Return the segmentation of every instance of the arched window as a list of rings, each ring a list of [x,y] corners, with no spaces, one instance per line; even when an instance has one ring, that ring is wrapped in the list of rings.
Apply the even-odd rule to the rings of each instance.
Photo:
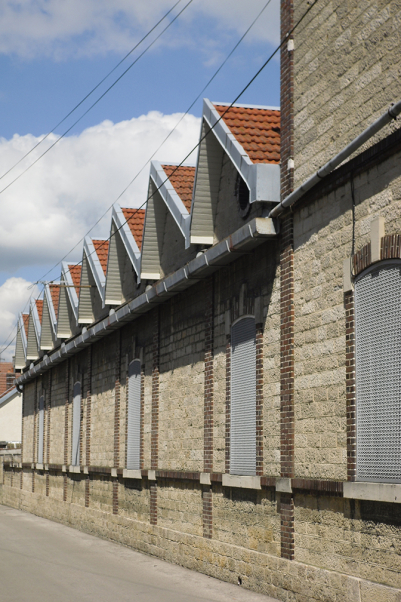
[[[41,395],[39,399],[39,413],[38,436],[38,460],[37,460],[39,464],[43,464],[44,448],[44,395]]]
[[[234,323],[231,330],[231,405],[230,428],[230,474],[245,475],[256,475],[256,330],[254,317],[246,316]]]
[[[80,464],[80,440],[81,418],[81,382],[75,382],[73,390],[73,405],[72,428],[72,465],[77,466]]]
[[[357,279],[355,285],[356,376],[356,424],[357,456],[357,481],[401,482],[401,261],[387,261],[375,266],[363,272]]]
[[[141,417],[141,367],[140,360],[137,359],[130,362],[128,372],[128,397],[127,420],[127,469],[140,469],[140,439]]]

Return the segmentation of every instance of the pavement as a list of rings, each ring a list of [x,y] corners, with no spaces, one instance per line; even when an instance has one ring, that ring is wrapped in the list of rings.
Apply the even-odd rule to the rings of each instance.
[[[0,602],[79,602],[83,601],[104,602],[213,602],[279,602],[274,599],[166,562],[154,557],[145,555],[115,543],[109,542],[48,520],[0,505]]]

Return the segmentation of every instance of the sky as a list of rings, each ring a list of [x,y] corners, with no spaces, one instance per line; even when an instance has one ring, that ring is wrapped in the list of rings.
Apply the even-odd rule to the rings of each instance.
[[[138,207],[146,201],[150,157],[169,163],[179,163],[198,142],[203,97],[222,102],[231,102],[251,79],[279,43],[279,0],[272,0],[216,78],[183,119],[184,114],[213,74],[266,4],[267,0],[191,0],[180,0],[172,11],[149,36],[79,108],[59,126],[55,127],[125,56],[175,4],[178,0],[62,0],[3,0],[0,4],[0,210],[0,350],[12,339],[18,315],[32,296],[37,298],[43,286],[32,284],[39,280],[58,280],[60,273],[59,261],[67,254],[69,261],[79,261],[82,256],[82,238],[105,213],[89,235],[93,237],[107,237],[110,229],[110,207],[126,189],[118,202],[123,206]],[[268,106],[279,106],[279,59],[278,53],[237,102]],[[136,59],[137,61],[94,108],[83,114]],[[169,27],[143,56],[139,56],[170,22]],[[45,136],[49,136],[25,159],[13,166]],[[2,359],[11,359],[13,344],[2,352]],[[158,152],[159,146],[175,126],[175,131]],[[67,130],[67,134],[54,147],[49,148]],[[196,164],[196,152],[186,162]],[[47,153],[34,163],[47,148]]]

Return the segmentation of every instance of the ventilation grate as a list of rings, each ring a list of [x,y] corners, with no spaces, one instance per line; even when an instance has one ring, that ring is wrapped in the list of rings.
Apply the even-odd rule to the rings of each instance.
[[[381,266],[370,271],[357,280],[355,287],[356,344],[356,390],[357,412],[357,481],[397,482],[401,481],[401,263],[397,262]]]

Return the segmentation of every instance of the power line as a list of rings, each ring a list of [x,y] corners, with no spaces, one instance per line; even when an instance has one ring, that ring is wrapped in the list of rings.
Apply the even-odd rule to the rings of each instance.
[[[50,136],[53,132],[77,110],[109,77],[149,36],[158,26],[174,9],[183,0],[178,0],[165,14],[142,38],[101,80],[95,87],[91,89],[79,103],[72,109],[68,113],[64,118],[60,121],[36,144],[11,167],[4,173],[0,176],[0,180],[10,173],[16,167]]]
[[[97,247],[100,248],[105,244],[110,241],[113,236],[127,223],[131,220],[138,211],[145,206],[150,199],[154,196],[171,177],[184,163],[189,157],[201,144],[205,139],[213,130],[224,117],[227,113],[246,91],[265,68],[296,29],[318,1],[318,0],[313,1],[303,15],[289,32],[284,37],[280,43],[265,62],[232,102],[219,117],[211,128],[202,136],[197,144],[193,148],[175,168],[171,173],[154,191],[146,200],[129,218],[106,239]],[[75,266],[79,266],[82,262],[82,260],[74,265]],[[94,250],[89,256],[98,251]]]
[[[231,103],[219,117],[215,123],[201,138],[197,144],[193,148],[175,168],[172,172],[151,195],[146,200],[140,207],[136,208],[135,212],[98,247],[100,247],[111,239],[125,224],[129,222],[140,209],[144,207],[148,202],[183,164],[188,158],[200,145],[203,141],[211,132],[223,118],[226,114],[241,97],[270,62],[285,43],[298,27],[318,1],[319,0],[315,0],[310,3],[307,9],[293,27],[283,38],[280,43],[251,79]],[[57,262],[41,279],[43,278],[51,271],[61,263]],[[82,262],[73,265],[78,265]]]
[[[56,267],[66,259],[81,243],[84,239],[108,213],[116,202],[123,196],[128,189],[135,181],[161,148],[174,132],[182,121],[212,82],[244,39],[268,6],[272,0],[268,0],[264,6],[238,41],[227,56],[190,105],[185,112],[180,118],[174,127],[167,135],[162,142],[130,182],[107,209],[99,218],[87,232],[62,259],[42,276],[43,279]],[[137,209],[141,209],[146,204],[147,200],[146,201]]]
[[[106,90],[67,130],[36,159],[26,168],[7,185],[2,189],[0,191],[0,195],[9,188],[34,166],[39,161],[76,126],[100,101],[127,73],[140,59],[158,40],[164,33],[178,18],[194,0],[189,0],[185,6],[145,49],[130,65]]]

